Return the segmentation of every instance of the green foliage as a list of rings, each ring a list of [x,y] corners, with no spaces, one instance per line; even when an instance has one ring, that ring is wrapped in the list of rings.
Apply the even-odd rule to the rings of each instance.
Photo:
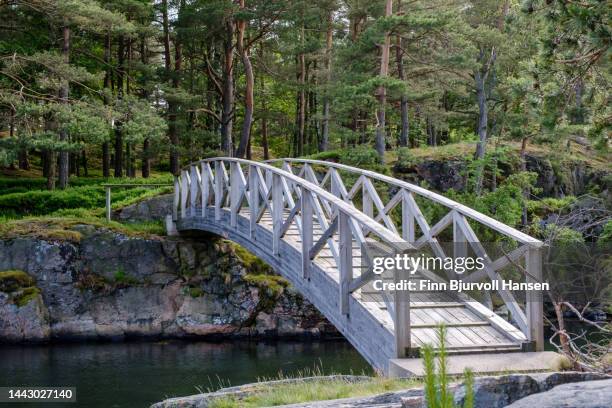
[[[202,288],[198,287],[189,287],[189,295],[193,298],[198,298],[203,296],[204,294],[204,292]]]
[[[254,255],[239,245],[234,243],[230,243],[232,247],[234,252],[241,262],[245,267],[249,274],[254,275],[268,275],[273,273],[272,268],[259,258]]]
[[[453,394],[449,389],[449,377],[447,373],[446,330],[445,326],[441,325],[438,329],[438,346],[436,351],[431,344],[424,345],[421,350],[425,375],[424,380],[425,385],[424,390],[425,399],[428,408],[457,408],[453,399]],[[471,370],[467,368],[464,372],[464,385],[466,389],[466,395],[464,401],[463,408],[472,408],[474,403],[473,384],[473,374]]]
[[[9,270],[5,271],[0,271],[0,291],[9,294],[10,300],[19,307],[22,307],[26,305],[40,294],[40,289],[36,285],[36,280],[26,273],[20,270]]]
[[[128,275],[127,274],[123,269],[118,269],[113,275],[115,283],[118,284],[126,286],[134,285],[139,283],[137,279]]]
[[[401,172],[411,168],[420,161],[413,153],[411,149],[406,147],[402,147],[397,150],[397,160],[393,170]]]
[[[0,291],[9,293],[25,287],[34,286],[36,282],[34,278],[33,278],[25,272],[20,270],[7,270],[5,271],[0,271]]]
[[[604,244],[608,244],[612,243],[612,220],[609,220],[605,225],[601,234],[598,242],[603,245]]]
[[[79,186],[60,191],[35,190],[24,192],[17,192],[0,195],[0,215],[14,217],[33,215],[44,215],[72,209],[102,209],[105,205],[105,189],[100,185],[106,181],[102,179],[76,179],[74,184]],[[131,188],[113,188],[112,193],[112,203],[114,209],[121,208],[146,198],[168,192],[170,188],[129,187]],[[158,178],[138,181],[142,183],[169,183],[169,177]],[[5,185],[8,191],[15,191],[16,187],[8,187],[20,184],[0,180],[0,189]],[[26,179],[23,184],[34,187],[44,180],[36,179],[30,181]],[[134,183],[134,180],[126,179],[112,180],[113,184]]]
[[[252,394],[245,397],[226,397],[210,401],[209,408],[237,408],[266,407],[309,402],[371,395],[390,392],[402,389],[411,388],[419,385],[419,380],[407,379],[397,379],[382,377],[374,377],[365,381],[351,381],[339,376],[330,379],[324,378],[313,380],[306,380],[302,381],[298,378],[294,381],[270,386],[255,384]],[[311,377],[324,375],[319,368],[300,373],[299,377]]]

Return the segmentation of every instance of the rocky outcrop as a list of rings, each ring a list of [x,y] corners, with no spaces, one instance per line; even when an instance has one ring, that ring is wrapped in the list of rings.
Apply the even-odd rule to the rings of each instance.
[[[466,162],[459,160],[440,160],[426,159],[408,167],[394,166],[394,176],[408,182],[419,185],[424,181],[428,186],[437,191],[443,192],[452,189],[458,191],[462,191],[465,187],[466,178],[465,174],[466,168]]]
[[[252,260],[242,260],[231,243],[211,237],[196,240],[132,237],[119,233],[86,225],[75,227],[81,238],[79,242],[43,240],[29,237],[0,240],[0,271],[17,270],[25,272],[35,283],[26,303],[0,286],[0,341],[14,342],[59,339],[118,339],[132,337],[204,337],[253,336],[264,337],[337,335],[334,328],[304,299],[283,280]]]
[[[372,377],[349,375],[332,375],[330,376],[321,376],[265,381],[237,386],[223,388],[213,392],[205,393],[182,397],[171,398],[151,405],[151,408],[205,408],[209,406],[216,400],[227,398],[241,399],[270,388],[279,387],[299,383],[321,382],[332,381],[340,381],[348,383],[357,383],[370,381]]]
[[[508,408],[531,408],[535,407],[542,408],[609,408],[612,400],[612,379],[607,380],[591,381],[560,385],[549,391],[532,395],[519,400],[512,404],[508,405]]]
[[[545,392],[561,384],[573,383],[577,386],[585,385],[590,388],[589,382],[607,383],[609,377],[600,374],[572,372],[558,372],[556,373],[545,373],[476,378],[474,386],[474,408],[489,408],[504,407],[531,394]],[[414,388],[399,390],[368,396],[308,402],[279,406],[285,408],[363,408],[367,407],[404,408],[422,408],[427,406],[425,400],[423,387],[415,386]],[[173,398],[154,404],[150,408],[206,408],[217,399],[230,397],[239,400],[260,392],[264,392],[277,387],[282,387],[288,383],[316,381],[321,382],[338,380],[336,376],[330,377],[312,377],[301,379],[263,382],[222,389],[214,392],[200,394],[184,397]],[[465,387],[457,383],[451,383],[448,389],[453,393],[456,406],[463,406],[465,395]],[[367,381],[371,378],[363,377],[344,376],[344,381]],[[574,407],[582,407],[579,405],[567,405]],[[541,405],[533,404],[530,408]]]
[[[165,195],[155,196],[118,210],[113,213],[113,218],[122,221],[131,221],[129,222],[139,221],[160,220],[165,218],[167,214],[172,214],[172,194],[163,194]]]
[[[544,197],[563,197],[571,195],[579,196],[588,193],[592,193],[609,198],[611,177],[609,171],[601,170],[590,167],[585,162],[577,160],[561,164],[547,158],[532,154],[526,154],[526,170],[537,174],[535,186],[540,189],[539,196]],[[461,191],[465,188],[466,180],[467,160],[459,158],[453,159],[425,159],[405,165],[399,162],[393,168],[394,177],[416,184],[426,183],[428,187],[440,192],[444,192],[450,189]],[[518,171],[520,163],[517,156],[507,163],[499,162],[500,180]]]

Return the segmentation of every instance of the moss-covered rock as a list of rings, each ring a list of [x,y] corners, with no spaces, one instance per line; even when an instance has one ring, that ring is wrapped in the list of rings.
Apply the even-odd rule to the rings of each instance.
[[[2,292],[0,340],[17,341],[46,338],[97,339],[143,336],[181,337],[258,336],[316,336],[325,331],[335,332],[313,306],[291,290],[286,280],[274,274],[268,266],[243,249],[225,240],[212,238],[191,240],[172,238],[153,238],[137,237],[87,224],[76,224],[71,227],[82,237],[78,240],[45,239],[28,235],[0,240],[0,284],[9,293]],[[18,328],[11,319],[27,319]]]

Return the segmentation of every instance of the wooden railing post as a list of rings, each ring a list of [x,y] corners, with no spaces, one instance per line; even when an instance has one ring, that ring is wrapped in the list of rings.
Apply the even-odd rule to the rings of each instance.
[[[239,164],[235,162],[230,162],[230,227],[236,227],[237,223],[237,214],[239,210],[241,203],[237,202],[241,200],[240,187],[240,180],[238,172],[239,170]]]
[[[106,219],[107,221],[111,221],[111,188],[112,187],[108,186],[106,188]]]
[[[206,216],[207,208],[209,200],[210,190],[210,183],[208,169],[208,162],[201,162],[201,195],[202,217],[205,218]]]
[[[185,170],[183,170],[181,178],[181,193],[180,200],[181,214],[181,218],[185,218],[187,215],[187,210],[186,212],[187,207],[190,184],[189,173]]]
[[[197,198],[197,193],[201,183],[197,168],[195,165],[192,165],[190,169],[190,181],[191,179],[190,188],[190,214],[193,218],[196,216]]]
[[[362,185],[362,203],[363,213],[367,215],[368,217],[373,218],[373,204],[372,199],[366,187]]]
[[[311,265],[310,250],[313,245],[313,213],[311,193],[307,189],[302,186],[301,189],[301,204],[302,226],[302,276],[305,280],[310,278],[310,271]]]
[[[396,358],[402,358],[407,357],[411,346],[410,319],[410,299],[408,290],[395,290],[394,297],[394,317],[393,315],[395,330],[396,352]],[[397,283],[403,278],[397,269],[394,272],[394,282]]]
[[[415,217],[411,209],[410,200],[410,195],[411,193],[405,190],[402,190],[402,235],[403,239],[410,243],[414,243],[415,239]]]
[[[535,351],[544,351],[543,318],[543,295],[542,291],[531,290],[526,292],[526,312],[529,332],[528,337],[530,341],[534,342],[535,346]],[[536,283],[542,282],[542,250],[538,247],[531,247],[527,250],[526,257],[526,273],[527,271],[526,281]]]
[[[273,255],[279,255],[280,251],[280,246],[282,222],[284,208],[283,197],[283,189],[281,177],[277,174],[273,174],[272,181],[272,208],[273,230]]]
[[[352,240],[352,236],[349,221],[349,215],[338,209],[337,208],[339,220],[339,276],[339,298],[340,310],[343,315],[348,315],[349,313],[350,284],[353,278]]]
[[[250,165],[249,170],[249,184],[250,206],[250,238],[255,240],[255,231],[257,223],[257,219],[259,212],[259,203],[260,199],[259,188],[259,180],[257,172],[257,167],[253,165]]]
[[[218,221],[221,219],[221,210],[223,202],[223,187],[224,183],[222,166],[224,165],[218,159],[215,163],[214,186],[215,184],[215,220]]]

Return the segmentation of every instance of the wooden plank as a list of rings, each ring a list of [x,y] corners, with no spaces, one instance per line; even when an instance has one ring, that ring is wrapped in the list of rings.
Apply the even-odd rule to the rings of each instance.
[[[349,215],[340,210],[338,215],[339,245],[339,271],[340,275],[339,296],[340,313],[344,315],[349,315],[349,301],[350,295],[349,286],[353,277],[352,254],[352,236],[349,224]]]
[[[209,163],[202,162],[201,165],[201,217],[204,218],[206,217],[208,202],[209,204],[210,192],[210,184],[211,180],[209,172],[210,168]]]
[[[508,265],[516,262],[526,253],[529,246],[527,245],[522,245],[517,248],[513,250],[509,253],[500,257],[491,264],[491,268],[497,271],[501,270]],[[478,270],[463,278],[462,280],[465,282],[477,282],[482,280],[488,276],[486,269],[481,269],[483,270]]]
[[[196,216],[197,202],[198,195],[201,185],[201,176],[198,169],[196,165],[191,165],[190,168],[191,173],[190,176],[191,181],[190,186],[190,216]]]
[[[214,203],[215,207],[215,220],[219,221],[221,218],[221,211],[223,196],[223,191],[225,183],[223,179],[223,172],[222,170],[223,166],[221,161],[215,161],[215,172],[214,176],[215,188],[215,199]]]
[[[183,169],[181,180],[181,195],[180,199],[181,211],[181,218],[185,218],[187,215],[187,205],[188,201],[189,189],[190,184],[189,175],[187,171]]]
[[[302,225],[301,238],[302,249],[301,253],[302,257],[302,278],[309,280],[312,261],[310,255],[310,249],[312,248],[313,234],[313,214],[311,194],[310,192],[302,187],[301,202],[301,211],[303,223]]]
[[[544,351],[543,314],[543,295],[542,291],[531,290],[526,292],[526,305],[529,334],[529,339],[535,343],[535,351]],[[540,248],[532,247],[527,251],[526,262],[526,281],[529,283],[542,283],[542,252]]]
[[[284,208],[283,193],[281,179],[280,181],[281,176],[277,174],[273,174],[272,193],[272,207],[273,229],[273,255],[279,255],[280,251],[280,245],[282,221],[282,216]]]
[[[301,208],[301,197],[292,207],[283,224],[280,233],[282,238],[292,226],[295,218],[297,224],[297,215]],[[298,226],[296,231],[298,235],[302,228]]]
[[[411,341],[411,316],[409,291],[401,290],[396,290],[394,294],[394,332],[396,343],[396,356],[399,358],[407,357],[410,353]],[[401,276],[397,270],[394,270],[394,277],[396,282],[399,282]]]
[[[411,210],[411,207],[408,201],[408,196],[413,194],[402,188],[402,236],[406,241],[410,243],[414,243],[415,239],[415,219],[414,215]]]
[[[249,169],[249,196],[250,194],[249,234],[252,239],[255,237],[255,231],[257,224],[257,216],[259,212],[260,195],[259,190],[259,179],[256,166],[251,165]]]
[[[309,256],[311,260],[314,259],[321,250],[336,231],[338,228],[338,218],[334,218],[331,223],[323,233],[309,252]],[[337,257],[332,253],[333,258]]]
[[[397,229],[392,221],[384,211],[384,206],[381,200],[372,183],[369,179],[364,179],[364,188],[366,188],[373,203],[379,212],[378,216],[381,217],[386,227],[395,234],[397,235]]]

